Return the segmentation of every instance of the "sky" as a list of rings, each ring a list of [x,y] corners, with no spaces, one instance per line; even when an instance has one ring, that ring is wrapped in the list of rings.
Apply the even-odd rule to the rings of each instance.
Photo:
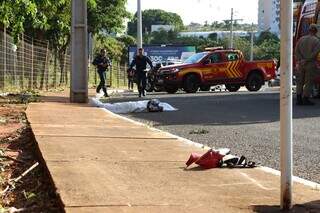
[[[214,21],[220,21],[230,19],[231,13],[231,8],[233,7],[235,12],[234,17],[237,19],[243,19],[242,23],[257,23],[258,15],[258,0],[141,0],[143,10],[148,9],[162,9],[170,12],[174,12],[178,14],[182,17],[184,24],[188,24],[192,22],[200,23],[203,24],[206,20],[210,23]],[[135,13],[137,9],[137,0],[128,0],[127,8],[131,13]]]

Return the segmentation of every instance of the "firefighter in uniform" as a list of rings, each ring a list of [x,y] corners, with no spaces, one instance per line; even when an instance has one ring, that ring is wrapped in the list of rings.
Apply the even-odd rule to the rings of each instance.
[[[309,100],[313,90],[314,80],[317,73],[317,67],[316,60],[317,62],[317,57],[320,51],[320,41],[316,35],[318,31],[316,24],[311,24],[309,28],[309,34],[300,38],[296,46],[295,53],[296,58],[298,67],[297,92],[297,105],[314,105],[314,103]]]
[[[147,64],[149,64],[152,70],[153,66],[151,61],[147,56],[143,55],[143,48],[139,48],[138,53],[137,57],[136,55],[135,57],[130,65],[130,68],[128,69],[132,70],[133,67],[136,66],[136,73],[135,73],[137,80],[137,84],[139,92],[139,97],[143,96],[141,95],[145,96],[146,80],[147,80],[146,73],[146,68]]]

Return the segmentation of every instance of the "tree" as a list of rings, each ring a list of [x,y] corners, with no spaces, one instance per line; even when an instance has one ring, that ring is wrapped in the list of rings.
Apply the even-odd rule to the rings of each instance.
[[[234,41],[234,45],[236,49],[238,49],[242,51],[246,60],[249,60],[250,58],[250,47],[251,49],[250,41],[248,39],[244,38],[236,38]]]
[[[174,30],[171,30],[167,32],[168,37],[168,41],[175,41],[178,37],[178,32]]]
[[[65,56],[67,52],[67,48],[69,47],[71,39],[71,12],[70,14],[71,8],[71,1],[67,0],[65,1],[61,0],[59,4],[52,5],[52,9],[51,11],[55,14],[48,14],[48,20],[49,28],[45,31],[47,40],[50,40],[51,47],[54,49],[54,53],[57,58],[58,56],[60,68],[60,84],[64,83],[68,80],[67,78],[67,74],[65,70]]]
[[[42,40],[49,40],[51,47],[55,55],[59,60],[61,76],[63,76],[60,83],[63,83],[67,81],[67,74],[65,71],[65,56],[71,40],[71,4],[72,0],[6,0],[0,2],[0,27],[5,26],[16,39],[18,43],[20,33],[24,33],[34,38]],[[127,18],[131,16],[126,10],[126,4],[127,0],[87,0],[88,6],[88,30],[94,34],[99,34],[100,32],[113,33],[117,33],[124,29],[123,23],[126,17]],[[114,47],[115,46],[113,41],[107,41],[107,43]]]
[[[136,39],[133,37],[129,35],[123,35],[119,37],[118,36],[117,40],[123,43],[127,46],[133,45],[136,44]]]
[[[262,32],[261,32],[256,42],[258,45],[262,44],[265,40],[269,40],[280,41],[277,35],[274,34],[268,31],[264,31]]]
[[[35,38],[42,39],[46,39],[50,41],[51,46],[54,50],[55,54],[59,59],[61,76],[68,77],[64,71],[65,61],[65,55],[70,44],[71,38],[71,0],[17,0],[13,1],[5,1],[0,4],[0,21],[18,36],[20,33],[26,31],[23,29],[28,29],[26,34]],[[126,0],[88,0],[88,30],[94,34],[97,34],[101,32],[114,33],[120,32],[124,28],[123,23],[125,18],[128,18],[130,14],[126,10]],[[67,79],[61,78],[62,83]]]
[[[108,33],[115,33],[119,32],[124,29],[123,23],[126,18],[130,18],[130,14],[126,10],[126,6],[127,0],[91,0],[91,2],[88,6],[88,31],[97,34],[103,30]]]
[[[117,40],[123,44],[123,48],[122,52],[121,61],[123,63],[125,63],[128,57],[128,47],[132,45],[135,45],[136,43],[136,42],[135,38],[129,35],[124,35],[122,36],[117,38]]]
[[[176,31],[178,31],[182,30],[184,26],[181,18],[178,14],[164,11],[165,10],[155,9],[149,9],[151,10],[146,10],[142,11],[142,21],[143,33],[145,36],[145,31],[151,32],[151,26],[154,25],[173,25]],[[128,34],[135,37],[137,32],[137,15],[136,13],[132,20],[128,23]]]
[[[223,23],[223,29],[226,30],[230,30],[231,28],[231,20],[224,20]]]
[[[117,40],[117,39],[110,36],[99,35],[97,36],[96,37],[96,43],[94,49],[95,54],[99,54],[101,49],[104,48],[107,50],[108,55],[111,59],[116,61],[120,61],[123,51],[124,47],[125,47],[124,43],[121,42]]]
[[[190,24],[186,26],[187,30],[190,31],[196,31],[201,28],[202,28],[202,25],[198,23],[192,22]]]
[[[26,23],[26,19],[32,20],[32,24],[33,24],[37,23],[36,19],[37,11],[36,5],[33,1],[29,0],[17,0],[13,1],[2,1],[0,4],[0,23],[5,27],[9,28],[12,32],[14,37],[15,37],[24,30],[24,24]]]
[[[259,46],[255,48],[255,52],[254,54],[256,59],[262,60],[269,59],[275,59],[279,60],[280,58],[280,42],[273,39],[266,39],[268,40],[264,40]]]
[[[117,33],[121,31],[124,27],[122,23],[129,15],[125,8],[126,0],[120,0],[116,1],[110,0],[88,0],[88,31],[94,34],[98,34],[102,32],[112,33],[111,32]],[[61,74],[65,73],[64,71],[65,59],[65,55],[70,44],[71,38],[71,0],[49,0],[56,3],[53,5],[51,5],[51,13],[48,18],[49,28],[46,32],[46,37],[50,40],[52,45],[55,49],[60,62],[60,70]],[[113,46],[114,42],[108,40],[107,42]],[[67,79],[61,78],[62,82]]]
[[[151,39],[150,43],[153,44],[166,44],[170,43],[168,36],[168,32],[162,29],[160,31],[156,31],[151,34]],[[172,43],[172,40],[171,41]]]

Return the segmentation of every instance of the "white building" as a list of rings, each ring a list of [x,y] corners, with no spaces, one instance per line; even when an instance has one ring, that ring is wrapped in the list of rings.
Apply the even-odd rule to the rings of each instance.
[[[215,34],[217,38],[218,39],[229,38],[230,34],[230,31],[205,31],[203,32],[180,32],[179,35],[181,37],[198,37],[208,38],[211,34]],[[250,32],[246,31],[233,31],[234,36],[239,37],[246,37],[250,36]],[[254,33],[257,34],[257,32]]]
[[[172,25],[151,25],[151,32],[153,32],[163,30],[168,31],[172,30],[172,31],[174,30],[174,26]]]
[[[280,0],[259,0],[258,23],[258,28],[260,32],[263,31],[269,31],[274,33],[278,35],[280,34]]]

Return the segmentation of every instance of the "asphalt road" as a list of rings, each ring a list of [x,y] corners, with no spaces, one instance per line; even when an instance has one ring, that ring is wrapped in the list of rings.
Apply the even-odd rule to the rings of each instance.
[[[168,95],[163,93],[155,94],[149,94],[147,98],[157,98],[164,102],[166,102],[179,109],[175,112],[151,113],[138,113],[125,115],[128,117],[146,123],[155,127],[202,144],[217,148],[226,147],[231,149],[232,153],[240,155],[245,155],[249,159],[260,163],[264,166],[267,166],[279,170],[280,147],[279,96],[279,92],[264,91],[256,93],[244,92],[230,93],[226,92],[218,93],[177,94],[173,95]],[[315,100],[317,105],[312,107],[308,106],[294,106],[294,142],[293,146],[294,168],[294,175],[313,181],[320,183],[320,171],[319,167],[320,163],[320,100]],[[111,102],[142,100],[137,98],[135,94],[124,94],[123,97],[113,98]],[[191,132],[195,132],[205,130],[209,132],[205,134],[191,134]]]

